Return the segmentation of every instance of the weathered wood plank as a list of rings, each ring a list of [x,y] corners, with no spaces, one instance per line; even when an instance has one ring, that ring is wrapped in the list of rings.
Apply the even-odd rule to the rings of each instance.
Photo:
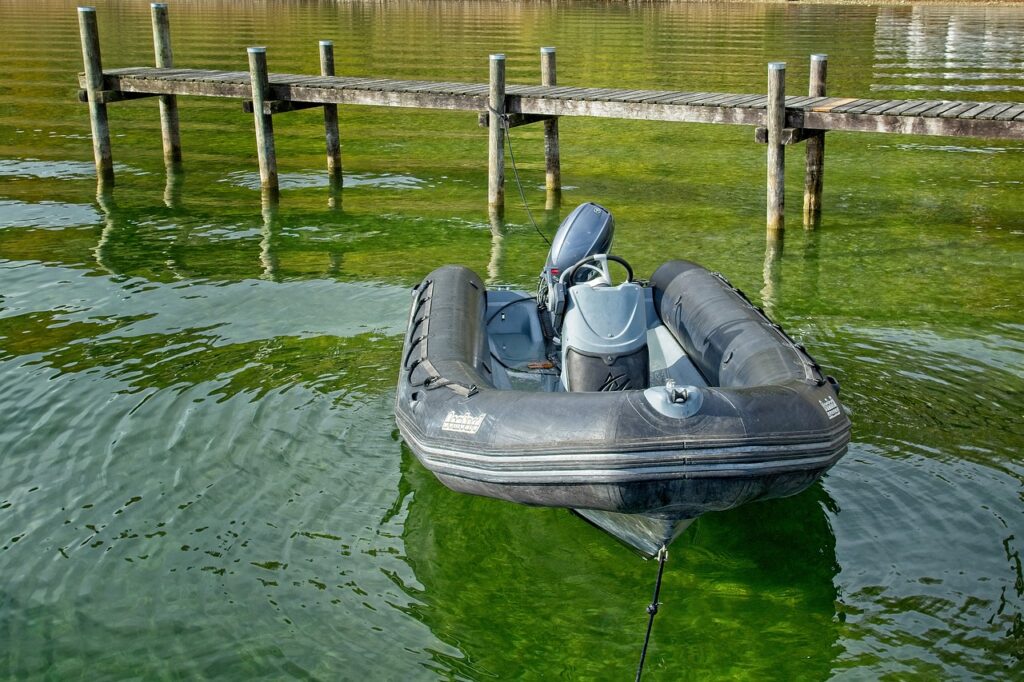
[[[509,109],[517,112],[545,114],[557,116],[582,116],[646,120],[747,125],[763,125],[765,110],[745,107],[703,107],[665,103],[657,104],[643,104],[626,102],[557,100],[532,97],[509,97]]]
[[[1024,139],[1024,125],[1017,121],[965,119],[938,117],[870,116],[866,115],[807,112],[802,126],[811,129],[941,136],[1014,139]]]
[[[862,113],[873,115],[881,114],[900,106],[904,102],[901,100],[886,100]]]
[[[651,91],[646,91],[646,94],[638,99],[639,102],[647,102],[654,101],[662,97],[677,94],[673,91],[657,90],[653,90]]]
[[[825,102],[814,106],[810,109],[815,112],[830,112],[836,107],[851,103],[857,100],[854,98],[830,98]]]
[[[593,88],[571,88],[567,91],[563,92],[559,95],[559,99],[571,99],[576,100],[585,99],[589,99],[593,97],[600,97],[599,93],[595,93]]]
[[[327,105],[320,103],[303,102],[292,100],[271,100],[263,102],[263,113],[267,116],[319,107],[332,106],[337,105]],[[253,114],[255,110],[252,100],[243,100],[242,105],[243,111],[248,114]]]
[[[919,100],[904,100],[899,102],[897,106],[890,108],[885,111],[885,115],[903,115],[904,112],[919,106],[926,102]],[[864,113],[857,111],[850,111],[846,113]]]
[[[1012,103],[1001,103],[1003,104],[998,104],[991,107],[975,117],[976,119],[983,120],[995,119],[997,115],[1012,107]]]
[[[137,93],[125,92],[114,90],[101,90],[95,92],[96,100],[101,103],[105,104],[122,101],[154,97],[158,96],[151,93]],[[84,89],[78,89],[78,100],[83,103],[89,102],[88,90]]]
[[[805,108],[811,102],[822,98],[817,97],[805,96],[807,97],[790,96],[786,98],[786,108]]]
[[[921,114],[923,116],[934,117],[938,117],[943,113],[954,107],[959,106],[962,102],[954,101],[943,101],[940,105]]]
[[[579,88],[566,86],[564,87],[556,87],[549,90],[545,93],[539,96],[551,99],[561,99],[560,94],[567,92],[576,90]]]
[[[619,101],[639,103],[643,101],[653,94],[652,91],[646,90],[634,90],[615,97]],[[599,92],[596,95],[595,99],[604,99],[603,93]]]
[[[924,114],[927,112],[944,106],[944,102],[940,100],[933,100],[929,101],[925,101],[915,106],[900,112],[900,115],[905,116],[919,116]]]
[[[508,113],[506,123],[509,128],[518,127],[535,123],[556,120],[556,117],[542,115]],[[478,123],[479,127],[485,128],[489,127],[489,112],[478,112]]]
[[[983,103],[978,103],[977,106],[960,113],[956,118],[968,119],[972,119],[996,105],[990,102]]]
[[[1018,115],[1024,114],[1024,103],[1019,104],[1015,104],[1008,109],[998,114],[995,118],[997,120],[1011,120]]]
[[[643,97],[648,91],[639,90],[627,88],[620,89],[600,88],[592,88],[592,99],[595,101],[632,101],[637,98]]]
[[[787,128],[782,129],[780,139],[782,145],[787,146],[801,142],[822,133],[818,131],[802,128]],[[768,130],[765,126],[760,126],[755,129],[754,141],[758,144],[768,144]]]
[[[731,106],[738,107],[748,107],[762,100],[766,101],[766,97],[763,95],[746,95],[731,104]]]
[[[747,95],[732,95],[715,103],[719,106],[736,106],[737,103],[742,100],[748,99],[750,97]]]
[[[763,126],[767,99],[764,95],[748,94],[544,86],[509,86],[506,96],[509,112],[551,116],[588,116]],[[1002,135],[1000,127],[987,125],[948,128],[944,124],[892,123],[893,113],[901,113],[900,118],[956,118],[972,108],[981,121],[1011,121],[1006,133],[1018,140],[1019,114],[1024,114],[1024,103],[996,103],[808,97],[787,98],[786,127],[821,129],[821,116],[804,120],[804,114],[850,114],[883,120],[828,118],[838,130],[902,131],[911,128],[927,134],[944,134],[928,130],[957,130],[952,134]],[[486,108],[487,85],[481,84],[285,74],[270,74],[270,100],[307,102],[311,104],[352,104],[465,111],[479,111]],[[120,92],[123,99],[146,95],[185,95],[250,99],[249,73],[185,69],[162,69],[146,67],[105,70],[102,91]],[[84,73],[79,80],[85,86]]]
[[[869,99],[866,99],[839,107],[838,107],[832,111],[855,114],[861,114],[874,107],[885,102],[885,100]]]
[[[714,94],[710,96],[702,98],[696,102],[692,102],[691,104],[697,104],[701,106],[717,106],[721,102],[732,96],[732,95],[723,94],[719,93],[720,94]]]
[[[941,114],[941,118],[953,118],[958,117],[961,113],[977,107],[977,102],[963,102],[954,107],[948,109]]]
[[[833,98],[822,96],[817,97],[811,97],[807,98],[807,101],[798,106],[803,109],[809,109],[826,103],[835,98]]]

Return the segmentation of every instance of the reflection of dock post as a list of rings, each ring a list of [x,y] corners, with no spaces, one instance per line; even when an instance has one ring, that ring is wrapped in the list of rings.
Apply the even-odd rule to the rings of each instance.
[[[768,67],[767,144],[767,228],[769,233],[784,229],[784,172],[785,152],[782,137],[785,120],[785,62],[769,62]]]
[[[782,276],[781,267],[781,259],[784,248],[784,232],[780,230],[770,231],[769,231],[766,238],[766,246],[763,267],[763,287],[761,291],[761,298],[763,307],[766,313],[770,318],[774,318],[776,306],[779,302],[781,280]]]
[[[160,95],[159,106],[164,160],[167,165],[180,163],[182,159],[177,101],[175,95]],[[155,62],[157,68],[173,68],[173,56],[170,38],[168,7],[166,3],[152,3],[151,7]]]
[[[550,192],[560,190],[561,186],[560,171],[559,124],[557,116],[544,121],[544,129],[546,173],[546,189]],[[555,86],[557,81],[556,76],[556,52],[554,47],[541,47],[541,72],[542,86]]]
[[[169,163],[166,167],[164,196],[163,197],[165,206],[170,209],[175,209],[180,208],[181,200],[181,189],[184,175],[181,170],[179,165]]]
[[[253,107],[261,185],[263,191],[278,192],[278,178],[273,130],[272,115],[264,109],[268,99],[269,81],[265,47],[249,47],[247,51],[249,60]]]
[[[560,189],[549,189],[546,191],[545,202],[545,211],[554,212],[557,220],[558,215],[557,215],[562,203],[562,195]]]
[[[277,226],[278,210],[279,204],[277,191],[266,190],[261,193],[261,210],[263,221],[261,232],[260,251],[260,261],[263,268],[263,279],[273,280],[277,273],[278,267],[278,260],[273,249],[272,240]]]
[[[342,163],[338,117],[338,106],[334,104],[323,104],[328,175],[331,187],[341,187],[343,183]],[[328,40],[319,41],[321,73],[322,76],[335,76],[335,67],[333,42]]]
[[[813,228],[820,222],[821,212],[821,200],[823,183],[825,132],[821,131],[806,137],[806,166],[803,217],[804,227]],[[825,97],[826,90],[827,55],[815,54],[811,56],[809,90],[808,95],[812,97]]]
[[[502,210],[492,207],[488,210],[492,236],[490,257],[487,268],[488,276],[486,283],[489,286],[499,282],[504,261],[505,249],[504,241],[505,237],[505,224]]]
[[[501,119],[505,112],[505,54],[491,54],[490,59],[489,84],[488,163],[488,207],[504,208],[504,183],[505,179],[504,158],[504,123]]]
[[[103,186],[101,182],[97,190],[96,200],[104,217],[104,224],[98,241],[92,252],[97,265],[103,270],[112,275],[116,274],[107,261],[107,248],[116,227],[116,208],[110,186]]]
[[[114,186],[114,176],[109,128],[106,104],[103,100],[103,75],[99,39],[95,9],[91,7],[79,7],[78,11],[87,95],[88,99],[94,156],[98,183],[102,186]]]

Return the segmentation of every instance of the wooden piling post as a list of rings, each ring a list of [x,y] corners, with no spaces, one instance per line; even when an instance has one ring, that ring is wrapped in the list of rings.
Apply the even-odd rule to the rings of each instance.
[[[169,165],[178,164],[182,161],[177,101],[175,95],[160,95],[159,103],[162,140],[165,163]],[[151,10],[155,60],[156,68],[173,68],[173,56],[171,44],[167,3],[151,3]]]
[[[545,158],[546,164],[546,189],[550,191],[561,189],[560,170],[559,123],[557,117],[544,121]],[[556,51],[554,47],[543,47],[540,49],[541,55],[541,81],[543,86],[553,86],[557,85],[556,70]]]
[[[820,220],[824,165],[825,131],[820,131],[808,137],[806,143],[805,180],[803,219],[805,227],[814,227]],[[809,88],[808,95],[812,97],[825,97],[826,91],[827,55],[821,54],[811,55]]]
[[[505,112],[505,54],[491,54],[490,58],[489,83],[488,167],[488,206],[503,209],[505,172],[504,165],[504,123],[501,119]]]
[[[769,232],[776,232],[784,229],[784,146],[782,140],[782,134],[785,122],[785,62],[769,62],[768,67],[767,146],[767,228]]]
[[[109,127],[106,105],[102,100],[103,78],[100,47],[95,8],[89,7],[79,7],[78,11],[81,41],[90,118],[94,157],[98,181],[101,186],[113,187],[114,177]]]
[[[247,49],[249,62],[254,116],[261,184],[261,189],[272,192],[278,191],[278,178],[272,119],[271,114],[265,112],[264,105],[268,99],[269,83],[265,47],[250,47]]]
[[[323,108],[324,114],[326,149],[329,180],[332,187],[340,187],[343,183],[342,163],[338,117],[338,108],[336,104],[325,104]],[[322,76],[335,76],[335,70],[333,42],[328,40],[319,41],[321,73]]]

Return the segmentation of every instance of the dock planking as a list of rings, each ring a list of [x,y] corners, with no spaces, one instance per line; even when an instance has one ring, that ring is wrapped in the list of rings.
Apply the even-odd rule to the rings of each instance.
[[[801,96],[786,98],[786,126],[825,131],[873,132],[985,138],[1024,139],[1024,103],[1002,102],[852,99]],[[509,86],[506,95],[506,112],[565,117],[580,116],[678,122],[765,126],[766,97],[755,93],[720,93],[551,86]],[[322,104],[397,107],[479,112],[486,110],[488,84],[269,73],[269,100]],[[252,95],[249,72],[143,67],[104,70],[102,89],[108,102],[135,96],[177,95],[251,100]],[[84,97],[85,75],[79,75]]]

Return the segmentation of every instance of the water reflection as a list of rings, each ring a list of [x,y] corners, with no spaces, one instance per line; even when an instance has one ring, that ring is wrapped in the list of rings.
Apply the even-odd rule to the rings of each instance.
[[[545,211],[549,214],[554,213],[556,218],[561,207],[562,201],[562,193],[560,189],[549,189],[546,190]]]
[[[261,194],[261,212],[263,220],[260,231],[261,237],[259,245],[260,251],[259,259],[262,267],[262,279],[275,280],[278,270],[279,262],[273,246],[274,233],[278,231],[279,203],[279,193],[272,190],[264,190]]]
[[[403,534],[406,559],[419,584],[402,584],[404,592],[423,603],[412,612],[439,637],[460,648],[464,657],[444,657],[445,674],[477,679],[485,677],[512,678],[542,669],[551,677],[591,678],[630,675],[639,652],[656,565],[640,560],[609,537],[563,510],[534,508],[455,493],[443,488],[403,445],[401,490],[406,491],[407,511]],[[696,659],[709,677],[729,677],[729,671],[743,670],[754,677],[826,678],[832,661],[824,652],[836,652],[839,628],[835,618],[837,561],[827,510],[837,511],[829,495],[817,484],[797,497],[760,503],[700,519],[674,546],[667,566],[660,610],[648,664],[677,678]],[[735,636],[745,642],[743,647],[720,646],[721,641]],[[777,655],[781,645],[790,653]]]
[[[760,292],[763,309],[770,318],[775,316],[776,308],[779,302],[782,277],[782,259],[784,243],[784,230],[768,230],[766,237],[766,245],[762,272],[763,286]]]
[[[886,91],[984,92],[1024,92],[1024,86],[1020,85],[1020,57],[1024,50],[1024,17],[1017,8],[999,7],[962,9],[957,8],[917,6],[912,8],[892,7],[878,9],[875,30],[875,78],[884,80],[871,84],[871,90]]]
[[[184,171],[180,162],[166,164],[165,169],[165,187],[163,197],[164,204],[169,209],[176,211],[182,208],[182,190],[184,182]]]
[[[340,211],[343,207],[342,196],[343,198],[343,185],[339,175],[336,181],[328,183],[328,207],[332,210]]]
[[[113,193],[112,187],[98,183],[98,190],[96,196],[96,201],[103,216],[103,226],[98,240],[92,251],[94,259],[99,268],[110,275],[117,274],[109,260],[109,249],[111,240],[117,225],[117,208]]]

